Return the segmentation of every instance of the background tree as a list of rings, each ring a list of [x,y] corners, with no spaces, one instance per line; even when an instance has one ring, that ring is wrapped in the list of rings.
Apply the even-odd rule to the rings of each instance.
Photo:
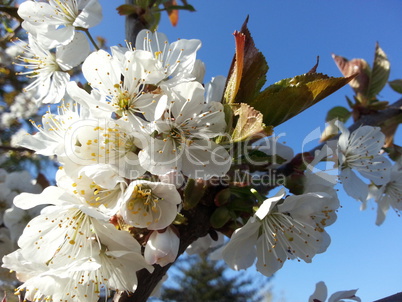
[[[183,256],[171,270],[177,272],[172,277],[175,286],[162,286],[161,300],[175,302],[205,302],[209,301],[226,302],[261,301],[261,294],[268,280],[263,277],[264,281],[251,279],[249,276],[243,276],[239,273],[229,274],[226,265],[221,261],[208,260],[206,252],[201,254],[189,256]]]

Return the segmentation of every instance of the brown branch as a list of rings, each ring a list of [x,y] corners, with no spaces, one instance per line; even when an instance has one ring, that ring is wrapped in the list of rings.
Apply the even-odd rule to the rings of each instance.
[[[402,99],[399,100],[392,104],[387,107],[386,109],[375,112],[375,113],[364,115],[352,125],[348,128],[351,133],[358,128],[365,125],[384,128],[402,123]],[[310,154],[314,155],[315,151],[321,149],[328,142],[324,142],[316,147],[309,151]],[[338,139],[339,135],[336,135],[328,141],[332,141]]]
[[[402,292],[398,293],[394,295],[374,301],[375,302],[395,302],[402,301]]]
[[[21,147],[4,146],[0,145],[0,150],[9,151],[19,152],[23,153],[21,152],[35,153],[35,151],[27,148]]]
[[[18,7],[6,6],[0,6],[0,12],[3,12],[12,17],[18,20],[18,22],[22,23],[23,21],[23,19],[18,15],[17,10],[18,12]]]
[[[141,30],[146,29],[148,25],[143,18],[140,18],[140,16],[134,13],[126,16],[125,26],[126,40],[134,45],[138,34]],[[135,0],[126,0],[126,4],[133,4]]]
[[[352,125],[348,128],[351,133],[358,128],[365,125],[372,126],[381,127],[383,132],[387,138],[393,135],[400,123],[402,123],[402,99],[400,99],[383,110],[364,115]],[[339,134],[329,140],[318,145],[312,149],[306,152],[297,154],[291,161],[279,167],[275,170],[275,175],[282,175],[286,177],[293,175],[300,175],[304,173],[304,168],[300,168],[304,166],[304,163],[308,163],[313,160],[315,152],[322,149],[328,142],[335,141],[339,138]],[[255,188],[260,191],[261,194],[268,194],[271,189],[273,189],[273,186],[260,186]]]

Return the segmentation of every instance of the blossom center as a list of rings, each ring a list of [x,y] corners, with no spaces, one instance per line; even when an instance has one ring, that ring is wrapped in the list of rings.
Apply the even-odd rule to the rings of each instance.
[[[138,184],[134,189],[130,200],[127,204],[127,209],[133,214],[139,214],[145,216],[150,212],[159,213],[159,208],[158,204],[162,199],[154,194],[149,186]]]
[[[54,0],[53,3],[55,7],[55,11],[56,15],[62,14],[68,22],[72,24],[75,20],[78,14],[78,10],[76,8],[76,1],[72,1],[70,5],[71,5],[71,7],[66,3],[65,2],[67,1],[58,0]]]

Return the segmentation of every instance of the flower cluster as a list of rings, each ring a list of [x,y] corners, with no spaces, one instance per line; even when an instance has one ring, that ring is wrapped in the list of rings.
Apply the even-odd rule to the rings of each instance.
[[[397,211],[402,209],[402,168],[399,162],[395,162],[393,166],[382,151],[385,140],[385,136],[378,127],[363,126],[350,133],[341,123],[337,123],[342,133],[339,138],[338,145],[338,164],[340,172],[339,177],[345,191],[350,196],[362,202],[362,209],[366,208],[367,200],[374,199],[378,206],[376,224],[379,225],[384,222],[386,214],[390,207],[394,208]],[[370,184],[365,183],[362,179],[358,177],[354,171],[359,172],[360,175],[370,180]]]
[[[4,226],[0,228],[0,255],[3,256],[13,251],[17,247],[17,242],[29,220],[30,220],[39,214],[41,207],[34,207],[28,211],[23,210],[17,207],[13,203],[13,199],[19,194],[23,192],[38,193],[42,190],[41,186],[35,183],[30,174],[26,171],[18,171],[10,173],[3,169],[0,169],[0,225]],[[11,275],[3,268],[0,271],[2,280],[13,280]]]
[[[196,60],[196,54],[201,45],[199,40],[179,40],[170,44],[164,34],[141,31],[134,46],[112,47],[110,54],[100,49],[89,54],[89,44],[82,32],[101,21],[101,11],[98,1],[73,1],[28,2],[21,3],[18,13],[24,19],[23,26],[28,32],[29,43],[24,46],[24,52],[16,58],[25,69],[24,74],[36,79],[25,89],[35,91],[36,103],[59,103],[56,114],[50,110],[42,117],[42,125],[34,124],[37,133],[22,136],[17,144],[47,156],[56,156],[61,165],[56,176],[57,186],[48,186],[41,194],[23,193],[14,198],[14,206],[23,211],[38,206],[43,208],[39,215],[29,222],[18,240],[19,249],[3,258],[3,267],[17,272],[17,278],[23,282],[17,292],[25,292],[25,299],[37,301],[48,300],[97,301],[100,296],[108,297],[110,292],[134,292],[137,285],[136,272],[144,268],[152,272],[152,264],[165,265],[174,261],[178,255],[179,239],[177,232],[172,224],[180,210],[181,196],[175,185],[165,181],[171,174],[208,179],[226,174],[232,164],[228,151],[213,141],[216,136],[223,135],[226,127],[222,104],[211,99],[200,81],[204,72],[203,65]],[[83,74],[93,91],[89,93],[70,80],[70,70],[82,63]],[[145,251],[141,254],[141,246],[135,237],[135,228],[148,236],[144,241]]]
[[[133,44],[111,47],[110,52],[98,49],[92,51],[86,36],[93,42],[88,30],[103,18],[98,0],[24,1],[17,10],[28,33],[28,43],[23,43],[16,64],[32,82],[25,89],[27,99],[33,98],[38,105],[45,103],[58,104],[43,114],[41,126],[32,121],[35,134],[19,135],[17,144],[38,154],[57,158],[60,167],[56,175],[56,186],[48,186],[40,193],[37,186],[13,189],[12,174],[5,176],[0,170],[0,199],[8,209],[2,217],[5,226],[0,235],[3,242],[18,242],[18,249],[3,257],[3,267],[14,271],[22,283],[16,291],[32,301],[98,301],[100,297],[107,299],[111,293],[135,292],[138,284],[137,272],[144,269],[152,273],[156,268],[172,263],[183,250],[179,225],[189,225],[187,213],[196,211],[197,202],[209,209],[204,233],[186,244],[189,253],[203,252],[213,246],[215,258],[221,256],[233,270],[245,269],[254,263],[262,274],[270,276],[282,267],[286,260],[295,259],[311,262],[314,255],[325,252],[331,241],[325,228],[335,222],[340,203],[334,186],[340,181],[346,193],[365,204],[372,197],[378,204],[377,225],[382,223],[389,208],[402,209],[402,169],[397,163],[393,168],[382,153],[385,137],[378,127],[363,126],[351,132],[340,123],[335,123],[341,132],[335,149],[326,145],[314,154],[294,155],[293,150],[277,142],[264,123],[263,114],[245,103],[232,104],[239,87],[243,61],[237,58],[228,80],[219,76],[204,84],[204,64],[195,58],[202,42],[195,39],[183,39],[170,43],[163,33],[141,30]],[[71,81],[72,70],[81,65],[87,85]],[[319,169],[320,161],[334,163],[340,175],[333,175]],[[241,40],[244,35],[236,32],[237,56],[241,57]],[[355,297],[353,291],[330,298]],[[315,300],[322,301],[327,296],[317,291]],[[22,231],[21,222],[33,218]],[[269,191],[274,188],[279,189],[274,197]],[[356,173],[371,181],[366,184]],[[206,191],[211,195],[200,202]],[[225,237],[231,237],[225,246]]]

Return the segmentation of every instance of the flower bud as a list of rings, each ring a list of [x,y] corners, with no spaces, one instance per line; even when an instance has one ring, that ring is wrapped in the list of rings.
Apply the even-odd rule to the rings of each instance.
[[[164,232],[154,231],[151,235],[146,245],[144,254],[145,260],[148,264],[159,264],[160,266],[164,266],[170,263],[174,262],[178,254],[180,239],[172,229],[173,228],[169,227]]]

